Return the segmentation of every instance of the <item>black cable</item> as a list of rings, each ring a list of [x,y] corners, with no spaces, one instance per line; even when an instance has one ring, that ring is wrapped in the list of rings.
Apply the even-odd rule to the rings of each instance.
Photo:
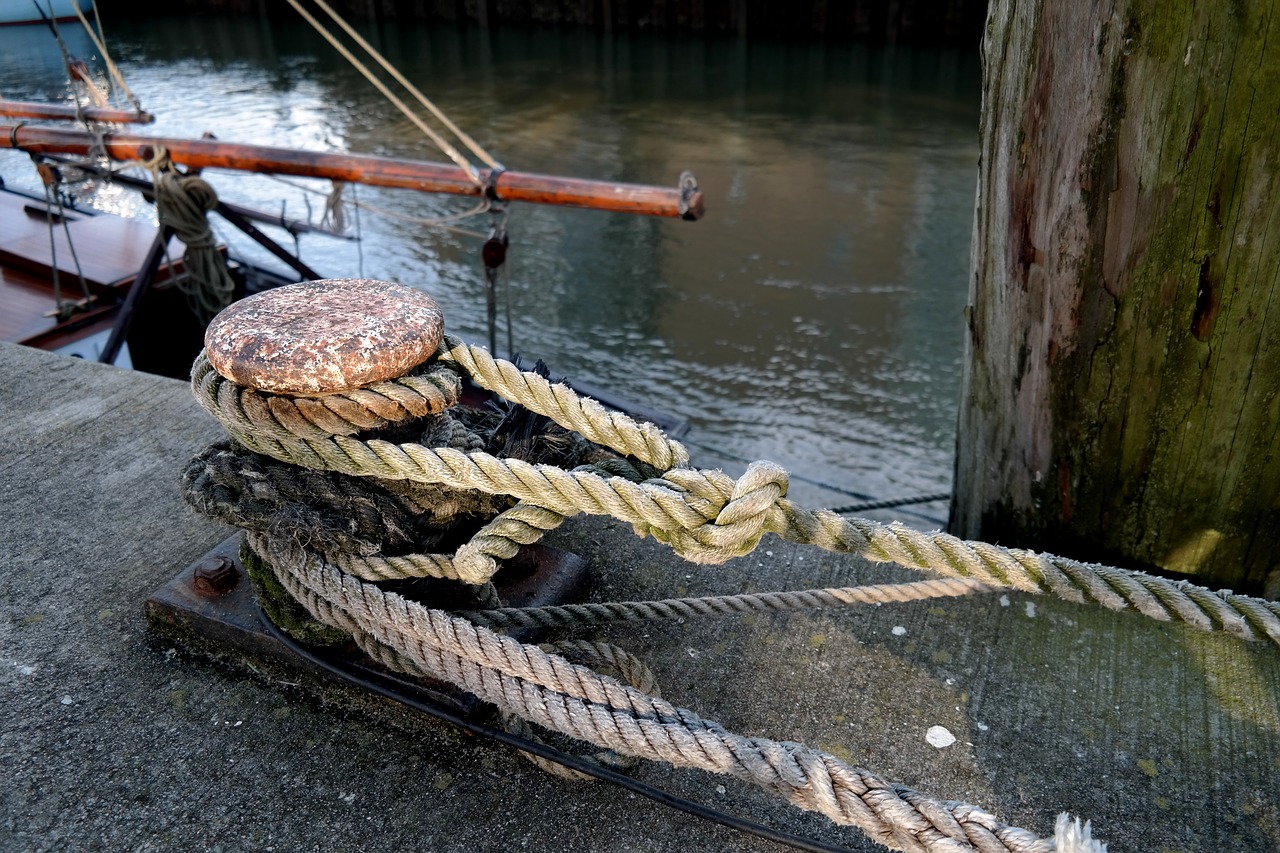
[[[877,500],[876,496],[851,490],[794,472],[788,472],[788,478],[800,481],[837,493],[863,501],[870,501]],[[681,439],[680,443],[714,454],[723,458],[749,465],[757,460],[746,458],[713,446],[706,445],[686,439]]]
[[[842,515],[879,509],[892,508],[913,504],[927,503],[947,500],[951,497],[950,493],[938,493],[904,498],[871,501],[830,509],[831,512]]]
[[[876,509],[898,507],[921,503],[926,503],[950,498],[950,494],[935,494],[895,499],[881,499],[876,496],[852,490],[794,472],[788,472],[788,477],[829,491],[857,499],[861,503],[830,510],[838,514],[845,514]],[[681,443],[732,461],[749,464],[755,461],[718,448],[681,438]],[[938,520],[922,513],[908,511],[908,513],[932,522]]]
[[[593,777],[613,784],[690,815],[797,849],[817,853],[855,853],[849,849],[798,836],[688,800],[620,773],[542,743],[473,721],[439,706],[417,699],[386,683],[384,679],[374,673],[360,674],[352,671],[340,663],[319,655],[292,639],[270,620],[254,600],[260,620],[269,633],[293,653],[337,678],[451,724],[471,733],[538,756]]]

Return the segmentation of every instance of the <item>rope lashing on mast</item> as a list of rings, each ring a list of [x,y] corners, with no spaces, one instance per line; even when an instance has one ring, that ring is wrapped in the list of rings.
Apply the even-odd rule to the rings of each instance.
[[[207,219],[207,213],[218,206],[218,195],[211,185],[200,176],[179,174],[170,168],[152,168],[157,210],[161,223],[172,227],[185,246],[184,257],[186,277],[178,280],[178,286],[186,294],[189,307],[202,324],[206,324],[233,300],[234,283]]]

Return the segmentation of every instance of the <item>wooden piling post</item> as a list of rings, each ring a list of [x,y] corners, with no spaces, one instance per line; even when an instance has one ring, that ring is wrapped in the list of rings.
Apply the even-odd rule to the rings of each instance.
[[[1271,0],[1218,4],[1169,4],[1154,0],[993,0],[987,25],[981,154],[968,328],[969,350],[959,424],[952,530],[957,535],[1194,575],[1203,583],[1259,592],[1280,567],[1280,265],[1280,15]]]

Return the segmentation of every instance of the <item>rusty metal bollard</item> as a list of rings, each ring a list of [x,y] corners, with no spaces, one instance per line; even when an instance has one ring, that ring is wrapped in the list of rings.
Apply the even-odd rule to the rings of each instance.
[[[241,385],[272,393],[308,395],[345,391],[401,376],[436,353],[443,338],[444,324],[441,308],[425,293],[411,287],[368,279],[341,279],[304,282],[255,294],[229,306],[212,321],[205,333],[205,346],[210,364],[221,375]]]

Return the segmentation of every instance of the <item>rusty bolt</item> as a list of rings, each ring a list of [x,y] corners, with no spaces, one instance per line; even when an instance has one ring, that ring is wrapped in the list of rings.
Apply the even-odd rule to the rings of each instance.
[[[195,566],[193,573],[193,583],[198,590],[207,595],[220,595],[231,591],[239,581],[239,574],[232,559],[222,556],[218,556],[204,560]]]

